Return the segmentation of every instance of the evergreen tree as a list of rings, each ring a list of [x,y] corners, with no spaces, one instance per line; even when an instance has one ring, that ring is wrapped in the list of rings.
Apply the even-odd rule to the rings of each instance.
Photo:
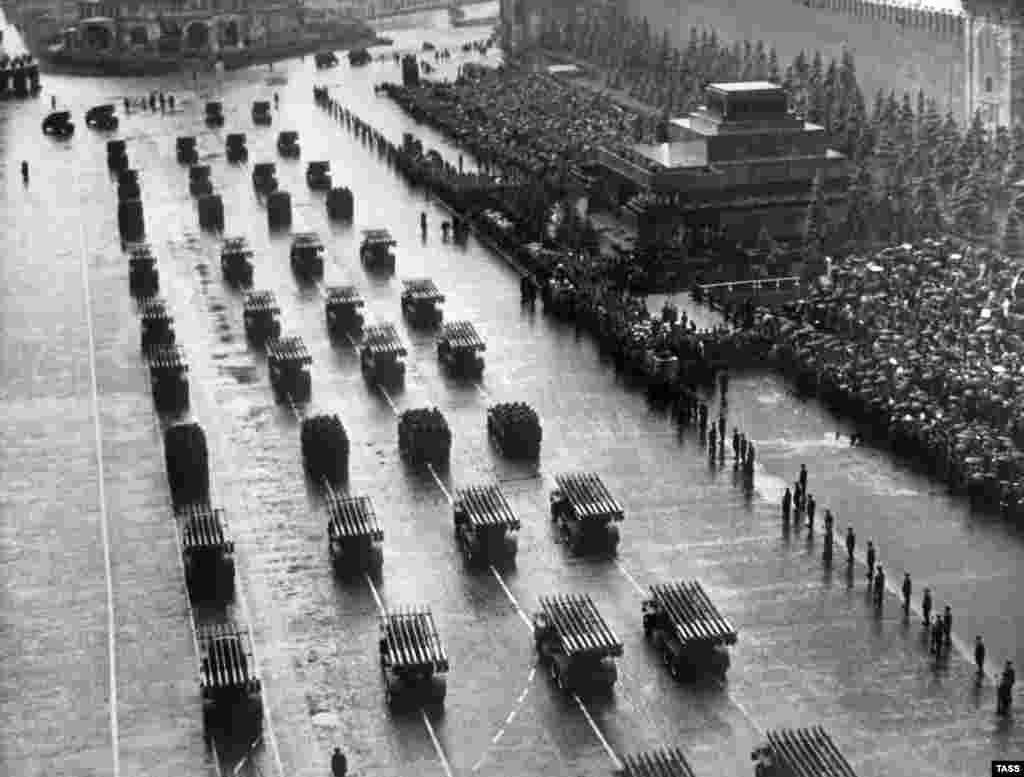
[[[1001,245],[1002,251],[1006,256],[1018,263],[1024,260],[1024,237],[1022,233],[1021,218],[1016,208],[1011,208],[1008,213],[1003,232]]]
[[[854,59],[852,53],[844,45],[842,50],[840,71],[841,81],[841,88],[840,95],[841,99],[845,101],[854,91],[858,90],[858,83],[856,77],[856,72]],[[861,98],[863,102],[863,94]]]
[[[827,213],[823,189],[823,177],[819,171],[813,182],[804,227],[804,236],[805,248],[810,258],[820,258],[828,232]]]
[[[929,99],[921,123],[921,129],[922,145],[932,153],[936,151],[939,144],[942,130],[942,120],[938,110],[937,102],[933,99]]]
[[[936,187],[936,181],[934,176],[928,176],[921,180],[915,193],[915,199],[913,215],[917,235],[921,237],[933,237],[942,233],[944,225]]]
[[[915,127],[915,137],[919,137],[922,131],[927,109],[927,103],[923,89],[919,89],[917,93],[916,118]]]
[[[969,239],[984,239],[992,236],[994,232],[994,222],[989,211],[989,205],[985,192],[985,174],[980,162],[975,162],[969,174],[957,188],[953,200],[953,225],[958,233]]]
[[[770,50],[768,57],[768,64],[767,79],[773,83],[780,83],[781,77],[777,53],[774,45]]]
[[[847,240],[857,244],[871,241],[871,219],[873,196],[873,186],[871,173],[866,164],[859,164],[852,178],[848,195],[848,207],[845,225],[845,236]]]
[[[896,131],[898,121],[900,105],[896,97],[894,90],[891,90],[884,106],[882,119],[886,131],[891,134]]]
[[[871,119],[872,126],[877,131],[882,128],[885,120],[885,115],[886,103],[884,91],[881,88],[876,91]]]
[[[905,92],[903,98],[899,111],[897,119],[896,136],[902,151],[906,152],[910,147],[914,137],[914,125],[915,121],[910,94]]]

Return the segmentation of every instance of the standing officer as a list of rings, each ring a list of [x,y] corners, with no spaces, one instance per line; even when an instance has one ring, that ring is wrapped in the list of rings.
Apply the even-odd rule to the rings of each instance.
[[[912,590],[912,586],[910,574],[905,572],[905,574],[902,586],[903,602],[903,609],[905,614],[909,614],[910,605]]]
[[[331,762],[331,768],[333,777],[346,777],[347,773],[347,760],[340,748],[335,747]]]
[[[799,480],[801,488],[801,491],[806,492],[807,481],[808,475],[807,471],[806,466],[802,464],[799,475]]]
[[[846,538],[847,559],[850,566],[854,563],[855,541],[855,535],[852,527],[848,527]]]
[[[923,592],[922,603],[923,621],[923,625],[929,626],[931,622],[932,600],[930,589],[926,587]]]
[[[979,634],[976,638],[975,650],[974,653],[977,670],[977,674],[980,676],[984,674],[984,665],[986,654],[986,649],[982,640],[982,638]]]
[[[868,541],[866,554],[867,558],[867,576],[869,583],[873,578],[876,559],[876,552],[874,547],[872,541]]]
[[[786,488],[782,498],[782,517],[784,522],[788,523],[790,519],[790,513],[792,501],[792,497],[789,488]]]
[[[874,594],[876,607],[881,607],[883,601],[885,581],[885,576],[881,565],[879,565],[875,576],[874,585]]]
[[[951,645],[951,639],[952,619],[951,608],[947,605],[944,610],[943,622],[944,642],[946,646]]]
[[[825,531],[827,535],[831,535],[833,531],[833,527],[834,521],[833,517],[829,509],[826,509],[824,513],[824,523]]]

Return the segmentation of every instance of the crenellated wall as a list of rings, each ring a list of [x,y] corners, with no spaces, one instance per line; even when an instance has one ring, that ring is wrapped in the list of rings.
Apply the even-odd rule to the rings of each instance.
[[[965,91],[966,82],[965,19],[962,15],[936,10],[854,0],[690,0],[683,5],[676,0],[624,0],[623,6],[629,14],[648,18],[654,30],[668,29],[676,45],[686,46],[691,26],[715,28],[725,43],[741,40],[764,40],[767,46],[775,45],[782,66],[789,64],[800,51],[820,50],[827,63],[829,57],[840,57],[845,46],[854,54],[860,83],[870,106],[877,89],[915,95],[919,88],[939,102],[941,109],[951,108],[959,120],[966,114]]]

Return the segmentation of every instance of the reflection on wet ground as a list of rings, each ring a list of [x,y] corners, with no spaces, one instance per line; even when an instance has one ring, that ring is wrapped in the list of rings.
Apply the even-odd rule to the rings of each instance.
[[[993,661],[1017,657],[1024,613],[1015,585],[1024,546],[1005,526],[978,516],[881,452],[849,446],[848,429],[769,374],[732,377],[728,420],[758,444],[754,490],[746,494],[729,459],[709,465],[694,431],[677,426],[619,378],[586,338],[519,305],[514,272],[473,240],[461,248],[440,240],[442,213],[312,105],[312,83],[335,82],[334,94],[394,140],[413,130],[453,161],[459,153],[373,95],[373,82],[400,77],[391,61],[316,73],[310,60],[275,66],[289,83],[268,88],[264,69],[202,79],[195,94],[188,76],[143,83],[50,77],[41,103],[0,104],[3,185],[0,390],[2,397],[0,548],[4,565],[0,745],[7,774],[112,774],[107,615],[82,261],[88,268],[112,580],[120,774],[175,775],[232,771],[247,744],[223,744],[215,754],[203,742],[190,623],[135,310],[116,233],[116,196],[104,165],[104,138],[83,129],[65,145],[40,140],[37,123],[52,91],[78,112],[108,96],[165,88],[182,96],[175,114],[134,113],[121,123],[130,160],[140,173],[148,234],[190,368],[193,417],[207,429],[216,505],[226,508],[237,549],[242,593],[230,613],[253,628],[269,716],[252,756],[262,774],[324,775],[332,746],[343,746],[356,775],[445,774],[444,754],[453,775],[604,774],[613,763],[599,736],[618,754],[671,743],[685,747],[698,774],[747,774],[765,728],[824,724],[860,775],[976,774],[995,756],[1022,752],[1019,729],[996,718],[991,678],[978,688],[961,650],[936,663],[922,644],[918,616],[905,619],[893,594],[877,613],[866,599],[863,568],[821,564],[821,534],[780,525],[777,499],[805,462],[817,503],[856,530],[860,547],[873,538],[892,582],[911,570],[916,592],[932,585],[938,606],[953,606],[955,633],[968,644],[983,633]],[[375,590],[385,605],[427,603],[433,610],[452,663],[444,715],[392,717],[385,709],[377,659],[377,603],[365,581],[340,582],[329,571],[323,505],[302,474],[296,418],[272,398],[264,355],[244,342],[241,295],[220,279],[217,237],[200,233],[184,170],[174,159],[174,137],[195,133],[224,201],[228,234],[246,234],[255,252],[255,284],[278,295],[285,332],[301,335],[314,358],[312,412],[338,412],[353,443],[348,493],[371,496],[385,528],[384,569]],[[316,229],[327,247],[326,284],[356,283],[366,298],[369,322],[394,322],[411,352],[405,388],[388,394],[397,411],[436,404],[453,428],[452,464],[444,488],[498,480],[523,523],[516,568],[500,575],[467,569],[452,540],[450,507],[433,477],[411,471],[398,459],[395,414],[382,394],[367,387],[351,347],[330,343],[317,290],[301,289],[288,269],[288,235],[270,234],[246,166],[229,166],[221,154],[225,134],[246,131],[251,163],[273,160],[295,206],[295,230]],[[615,694],[579,707],[536,671],[531,638],[521,616],[551,593],[589,592],[626,646]],[[648,584],[674,578],[698,578],[741,634],[726,683],[702,687],[677,686],[642,638],[640,605]],[[627,511],[618,561],[576,560],[557,541],[546,510],[555,474],[576,470],[597,471]],[[472,321],[488,344],[486,370],[478,386],[455,381],[438,366],[431,335],[407,329],[399,311],[400,278],[431,276],[446,295],[445,316]],[[539,468],[510,464],[497,454],[484,432],[486,406],[515,399],[530,402],[542,416],[544,439]],[[321,196],[305,187],[304,161],[330,158],[335,179],[356,192],[354,224],[328,224]],[[396,279],[368,279],[356,256],[361,228],[388,227],[399,241]],[[440,47],[481,33],[395,31],[396,46],[416,49],[425,34]],[[282,104],[268,130],[251,126],[249,104],[277,90]],[[275,132],[294,127],[300,132],[303,161],[278,159]],[[207,94],[224,100],[227,125],[214,133],[199,126]],[[25,189],[16,169],[23,157],[33,168]],[[419,239],[419,211],[428,213],[429,237]]]

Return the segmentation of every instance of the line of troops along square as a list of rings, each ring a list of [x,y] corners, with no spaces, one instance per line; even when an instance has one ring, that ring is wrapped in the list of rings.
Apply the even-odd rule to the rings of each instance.
[[[687,657],[735,643],[737,635],[730,623],[720,614],[698,582],[681,581],[651,585],[651,597],[644,602],[644,632],[669,653],[668,643]],[[622,655],[622,644],[588,595],[543,596],[532,622],[541,660],[555,664],[587,657],[608,660]],[[200,684],[206,717],[216,707],[245,708],[261,717],[260,686],[246,632],[231,624],[200,624],[197,628],[200,656]],[[381,615],[381,665],[391,702],[395,686],[409,692],[449,671],[449,663],[431,612],[425,608],[398,608]],[[182,549],[191,594],[195,600],[220,589],[233,591],[233,580],[224,585],[224,565],[233,579],[233,542],[228,537],[222,510],[205,505],[185,505],[178,512],[183,522]],[[768,732],[768,743],[753,754],[757,774],[791,774],[797,777],[854,777],[850,767],[821,727],[803,730]],[[363,546],[379,550],[384,533],[368,496],[340,497],[331,492],[328,497],[328,536],[336,564],[354,556],[345,546]],[[575,523],[601,525],[624,520],[622,508],[595,473],[559,475],[551,501]],[[517,532],[521,523],[497,485],[466,487],[457,491],[453,512],[472,530]],[[667,748],[623,758],[624,775],[693,775],[681,751]],[[171,335],[149,346],[147,354],[152,373],[187,371],[187,363]],[[300,338],[276,338],[267,342],[268,355],[273,359],[307,365],[312,361]],[[405,353],[392,324],[366,328],[365,346],[382,353]],[[166,333],[172,321],[161,299],[141,299],[139,308],[144,328]],[[246,313],[279,313],[273,293],[259,290],[246,296]],[[412,297],[433,301],[443,298],[426,278],[406,284]],[[362,300],[354,287],[333,287],[326,298],[358,308]],[[455,326],[454,334],[473,344],[473,332]],[[208,585],[213,591],[193,591],[198,585]],[[365,553],[354,555],[356,561],[365,564]]]

